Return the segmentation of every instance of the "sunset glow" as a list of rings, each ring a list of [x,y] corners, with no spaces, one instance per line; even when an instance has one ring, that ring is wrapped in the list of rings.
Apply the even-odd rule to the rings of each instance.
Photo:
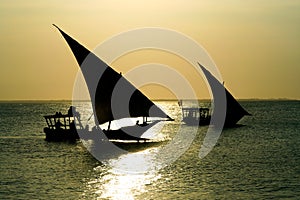
[[[89,49],[92,50],[103,41],[119,33],[133,29],[145,27],[158,27],[175,30],[193,39],[205,48],[217,65],[228,89],[232,91],[236,98],[281,98],[300,99],[299,87],[300,61],[300,38],[299,12],[300,3],[295,1],[256,1],[246,2],[233,0],[208,2],[200,1],[169,1],[165,2],[157,1],[122,1],[118,0],[110,1],[57,1],[37,2],[32,0],[26,1],[11,1],[3,0],[0,6],[0,14],[1,35],[0,42],[1,62],[0,85],[1,92],[0,100],[25,100],[58,99],[71,99],[75,78],[79,69],[71,52],[56,30],[51,24],[55,23]],[[112,66],[124,73],[137,65],[158,62],[165,63],[177,69],[184,66],[184,61],[167,53],[149,52],[145,51],[125,56],[114,62]],[[151,98],[173,98],[172,94],[166,95],[164,90],[159,89],[149,92],[149,86],[144,92]],[[199,98],[209,98],[205,83],[201,79],[202,85],[199,94]],[[192,73],[188,67],[183,67],[187,69],[184,73]]]

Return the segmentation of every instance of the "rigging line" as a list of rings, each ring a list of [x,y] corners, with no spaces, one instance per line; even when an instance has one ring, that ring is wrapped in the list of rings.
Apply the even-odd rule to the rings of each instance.
[[[92,113],[88,119],[87,122],[90,120],[94,113]]]

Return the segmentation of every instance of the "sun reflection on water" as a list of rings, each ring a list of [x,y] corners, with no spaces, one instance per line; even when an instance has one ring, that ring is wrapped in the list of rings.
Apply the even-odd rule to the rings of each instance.
[[[108,181],[102,186],[103,187],[99,190],[95,192],[100,195],[99,198],[120,199],[135,199],[136,196],[141,195],[141,194],[146,192],[145,186],[150,184],[154,181],[160,177],[154,174],[136,174],[116,173],[112,173],[108,175],[106,176],[108,177],[102,177]]]
[[[158,123],[146,132],[144,133],[143,137],[158,139],[157,143],[144,143],[126,146],[121,145],[120,148],[127,151],[110,155],[109,157],[101,157],[101,164],[92,171],[93,176],[85,180],[85,193],[83,194],[83,198],[104,199],[144,199],[145,195],[149,195],[150,190],[157,185],[162,176],[160,168],[161,169],[178,158],[186,147],[186,138],[191,138],[188,133],[180,131],[180,121],[176,121],[172,122],[168,122]],[[174,118],[179,119],[180,111],[177,102],[168,103],[164,105],[172,112],[175,117]],[[91,147],[98,147],[91,143],[86,145],[87,149],[94,149]],[[96,153],[102,154],[104,152],[98,151]],[[93,120],[92,118],[89,122]]]
[[[88,186],[93,192],[96,195],[97,199],[116,199],[129,200],[134,199],[138,196],[146,192],[146,186],[153,184],[160,178],[160,174],[154,170],[149,171],[148,169],[153,166],[151,155],[156,148],[152,148],[140,152],[124,154],[115,159],[109,160],[110,165],[100,166],[94,168],[95,172],[103,175],[94,179],[88,182]],[[136,173],[132,170],[136,167],[139,169]],[[104,175],[104,167],[107,171]],[[128,168],[128,171],[124,170],[124,169]],[[144,169],[143,173],[140,169]],[[110,166],[109,170],[107,166]],[[123,169],[121,171],[117,169]]]

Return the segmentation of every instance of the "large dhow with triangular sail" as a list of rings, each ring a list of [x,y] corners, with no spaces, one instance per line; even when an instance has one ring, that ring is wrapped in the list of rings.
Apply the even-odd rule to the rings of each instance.
[[[145,131],[155,124],[155,123],[148,124],[145,120],[142,124],[137,124],[134,126],[130,135],[120,129],[121,130],[110,130],[110,121],[126,118],[144,117],[142,118],[147,120],[147,117],[152,117],[159,118],[162,120],[172,120],[169,116],[156,105],[140,91],[127,80],[119,73],[114,70],[98,57],[72,38],[58,27],[54,25],[59,30],[71,49],[81,70],[87,85],[90,95],[94,112],[96,114],[98,125],[109,123],[107,130],[103,130],[108,139],[133,140],[145,139],[140,137]]]
[[[237,101],[225,87],[205,68],[199,64],[199,65],[203,72],[210,86],[213,95],[214,103],[214,111],[212,116],[210,112],[210,108],[182,108],[183,112],[183,120],[186,124],[191,125],[207,125],[209,124],[218,125],[222,120],[224,123],[224,127],[232,127],[236,125],[238,121],[242,119],[246,115],[252,115],[246,111]],[[220,110],[225,112],[225,115],[219,112]],[[215,113],[215,120],[211,122]],[[225,120],[223,120],[225,116]]]

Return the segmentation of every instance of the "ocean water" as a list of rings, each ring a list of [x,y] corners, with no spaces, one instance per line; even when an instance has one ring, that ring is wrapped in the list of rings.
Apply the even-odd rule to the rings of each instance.
[[[80,141],[73,143],[63,143],[45,142],[43,128],[46,124],[42,115],[53,114],[58,111],[65,112],[72,103],[67,101],[53,102],[0,102],[0,199],[146,199],[300,199],[300,101],[241,101],[242,106],[253,115],[242,119],[239,123],[246,126],[223,130],[221,135],[216,145],[208,155],[202,159],[199,158],[199,151],[207,131],[207,127],[197,128],[195,134],[189,134],[196,129],[183,125],[180,121],[181,112],[176,102],[166,101],[156,103],[165,109],[168,114],[175,118],[175,122],[167,122],[154,129],[152,136],[166,139],[165,143],[136,152],[126,152],[105,161],[97,161]],[[177,151],[183,151],[182,155],[164,167],[149,171],[134,173],[132,166],[152,166],[154,161],[150,157],[174,139],[177,138],[172,150],[161,157],[173,155]],[[90,113],[88,106],[83,103],[82,108],[87,111],[82,120],[88,121]],[[117,170],[128,165],[130,172]],[[194,137],[190,145],[189,137]],[[176,135],[180,129],[182,134]],[[184,152],[186,143],[188,148]]]

